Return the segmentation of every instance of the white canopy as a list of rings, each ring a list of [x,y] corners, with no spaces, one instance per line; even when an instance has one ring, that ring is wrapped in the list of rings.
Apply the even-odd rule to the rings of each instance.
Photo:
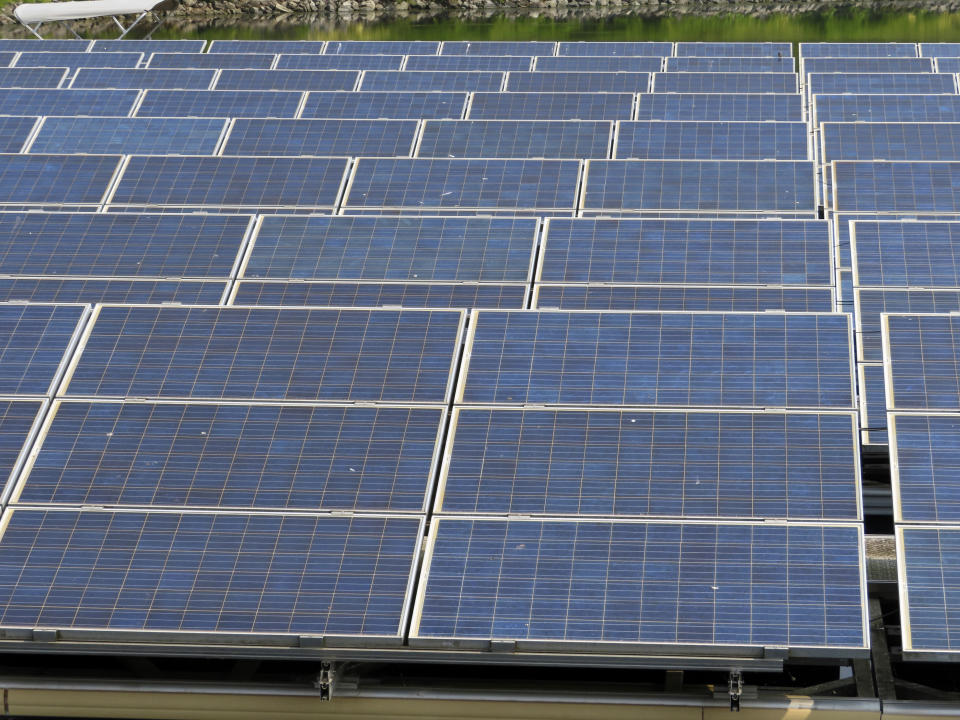
[[[140,14],[158,9],[167,0],[74,0],[66,2],[43,2],[20,4],[14,11],[15,16],[21,23],[30,24],[130,14]]]

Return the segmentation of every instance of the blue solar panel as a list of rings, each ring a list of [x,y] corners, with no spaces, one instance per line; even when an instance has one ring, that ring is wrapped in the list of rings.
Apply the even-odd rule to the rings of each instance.
[[[294,208],[332,208],[336,203],[347,166],[347,159],[328,158],[132,156],[126,166],[110,200],[110,205],[191,207]]]
[[[815,207],[814,190],[814,172],[812,163],[799,161],[732,161],[592,160],[587,162],[585,186],[581,199],[582,208],[623,211],[677,211],[692,212],[715,211],[812,213]]]
[[[811,285],[828,286],[832,284],[829,227],[825,221],[803,220],[742,220],[570,219],[555,218],[548,220],[542,245],[538,281],[559,283],[683,284],[700,285]]]
[[[270,69],[273,65],[276,56],[272,54],[239,53],[233,54],[221,53],[217,54],[197,53],[154,53],[149,58],[146,67],[153,68],[223,68],[246,69]]]
[[[886,445],[888,441],[887,432],[887,421],[883,365],[877,364],[859,364],[858,369],[858,395],[864,444],[873,445]]]
[[[325,55],[361,54],[385,55],[389,54],[400,55],[437,55],[441,44],[437,41],[331,41],[326,44]]]
[[[474,56],[466,55],[432,56],[409,56],[403,70],[413,71],[526,71],[531,69],[532,58],[522,56]]]
[[[812,94],[838,94],[842,93],[861,94],[956,94],[956,83],[953,75],[933,73],[812,73],[807,76],[807,89]]]
[[[710,121],[803,121],[802,97],[797,94],[732,94],[718,93],[698,94],[694,93],[680,94],[657,93],[640,95],[637,116],[637,120]]]
[[[238,90],[296,90],[305,91],[316,90],[349,91],[355,87],[359,75],[359,71],[331,70],[223,70],[217,81],[215,89]]]
[[[819,127],[820,122],[960,122],[960,95],[819,95],[813,98],[814,118],[815,126]]]
[[[103,53],[63,52],[22,52],[16,62],[16,67],[52,67],[56,68],[65,67],[69,68],[90,67],[135,68],[140,64],[143,58],[142,53],[121,52]]]
[[[52,205],[96,205],[101,203],[121,159],[120,155],[30,155],[6,154],[0,156],[0,203],[31,205],[43,204]]]
[[[502,55],[525,56],[546,56],[553,55],[556,47],[556,43],[550,42],[523,41],[519,42],[509,41],[445,41],[440,51],[440,55]]]
[[[49,39],[41,41],[31,38],[0,38],[0,51],[34,51],[57,52],[84,52],[90,47],[91,41],[84,39]]]
[[[28,505],[51,504],[157,507],[424,512],[434,472],[445,412],[440,408],[319,407],[299,405],[240,405],[92,402],[56,402],[27,468],[10,500]]]
[[[419,218],[376,216],[359,217],[285,216],[265,216],[257,230],[252,250],[243,270],[244,278],[354,280],[379,280],[429,282],[525,282],[529,280],[538,229],[536,219],[427,217]]]
[[[608,158],[613,127],[611,122],[589,121],[539,121],[451,120],[447,121],[428,121],[424,125],[417,151],[417,157],[452,157],[475,158],[495,157],[510,158]]]
[[[834,170],[833,180],[834,208],[839,211],[865,212],[936,213],[960,213],[960,195],[954,192],[954,187],[960,183],[960,162],[901,162],[837,161],[832,163]]]
[[[953,57],[951,58],[937,58],[936,62],[937,64],[937,71],[941,73],[955,73],[960,72],[960,57]]]
[[[852,270],[838,268],[836,271],[837,306],[836,311],[841,312],[854,313]]]
[[[138,90],[48,89],[0,89],[0,107],[15,108],[20,115],[90,116],[125,116],[130,112],[139,95]]]
[[[755,73],[741,72],[737,73],[709,72],[676,72],[656,73],[653,77],[653,93],[794,93],[798,91],[797,75],[790,71],[777,73]]]
[[[17,277],[19,278],[0,278],[0,302],[17,301],[63,303],[144,303],[148,304],[171,303],[208,305],[220,303],[228,283],[224,282],[177,280],[132,280]]]
[[[738,413],[658,411],[459,409],[454,414],[437,499],[437,510],[444,513],[711,518],[779,518],[799,520],[859,520],[859,444],[854,413]]]
[[[209,88],[216,73],[215,69],[127,69],[105,68],[80,68],[70,84],[70,88],[119,88],[142,89],[176,89],[205,90]]]
[[[917,57],[917,45],[912,43],[878,42],[854,43],[819,42],[801,42],[799,46],[799,57],[804,58],[827,57],[831,58],[910,57]]]
[[[159,277],[229,278],[251,220],[246,216],[216,215],[53,213],[0,213],[0,275],[120,277]]]
[[[894,315],[882,315],[885,371],[887,375],[887,403],[890,410],[939,410],[956,412],[960,405],[960,315]]]
[[[42,401],[0,401],[0,499],[4,496],[4,487],[8,480],[19,467],[28,438],[32,435],[32,429],[39,413],[43,406]]]
[[[663,159],[760,159],[801,160],[808,158],[808,126],[801,122],[697,122],[643,121],[619,123],[614,149],[614,158]]]
[[[226,120],[210,118],[113,118],[47,117],[29,148],[30,153],[98,153],[185,154],[208,155],[214,153],[226,126]]]
[[[673,54],[673,42],[624,42],[603,41],[599,42],[559,42],[557,55],[564,56],[667,56]]]
[[[316,55],[294,54],[280,56],[276,66],[277,69],[318,70],[399,70],[405,58],[401,55]]]
[[[724,57],[782,57],[787,58],[792,56],[792,44],[788,42],[677,42],[675,56]]]
[[[315,40],[294,41],[290,40],[213,40],[207,52],[211,54],[222,53],[260,53],[273,54],[286,53],[319,54],[324,50],[324,42]]]
[[[347,193],[342,203],[342,208],[387,208],[424,210],[465,208],[474,209],[509,210],[516,209],[573,211],[579,183],[580,163],[574,160],[435,159],[375,159],[359,158],[356,163]]]
[[[810,73],[921,73],[934,71],[932,59],[926,58],[913,58],[909,57],[897,58],[884,58],[809,58],[801,60],[800,69],[801,76],[805,76]]]
[[[407,119],[462,118],[468,95],[464,93],[417,92],[310,92],[301,114],[301,118],[339,118],[376,119],[380,118]]]
[[[552,57],[537,57],[535,71],[562,72],[641,72],[646,73],[657,72],[662,69],[662,57],[588,56],[572,56]],[[525,68],[510,68],[515,71],[527,69]]]
[[[667,57],[665,70],[669,72],[709,72],[732,73],[767,73],[794,72],[794,62],[792,57],[710,57],[687,56],[683,57]]]
[[[527,285],[404,283],[308,282],[242,281],[237,284],[233,305],[381,307],[429,308],[445,309],[449,308],[521,309],[526,307]]]
[[[960,43],[944,42],[940,43],[919,43],[919,54],[923,57],[933,57],[937,58],[944,57],[960,57]]]
[[[866,601],[861,525],[786,525],[564,520],[442,518],[434,521],[410,637],[413,644],[434,638],[478,639],[562,641],[566,644],[637,643],[690,645],[693,652],[703,652],[703,646],[729,646],[732,654],[744,646],[836,647],[864,652],[868,646],[864,607]]]
[[[95,40],[91,48],[91,52],[141,52],[145,53],[160,52],[172,52],[195,53],[203,52],[206,44],[205,40],[176,39],[172,40],[144,39],[140,40],[125,38],[123,40],[115,39],[107,39]],[[44,41],[45,47],[48,41]]]
[[[101,306],[95,313],[94,325],[66,390],[72,396],[146,397],[205,399],[254,399],[439,403],[447,403],[463,317],[461,311],[220,308],[135,306]]]
[[[34,117],[0,116],[0,153],[16,153],[21,150],[39,118]]]
[[[0,88],[58,88],[67,73],[66,68],[0,68]]]
[[[508,74],[506,90],[513,92],[530,92],[545,93],[552,92],[575,93],[599,93],[646,92],[649,86],[650,73],[612,72],[512,72]],[[494,88],[482,88],[490,90]]]
[[[825,123],[821,125],[822,161],[825,165],[834,160],[960,160],[960,123],[858,123]]]
[[[960,527],[897,527],[898,543],[898,564],[901,575],[901,621],[904,652],[955,654],[960,647],[960,628],[957,624],[955,609],[960,605],[960,580],[957,575],[957,568],[960,564]]]
[[[505,73],[474,71],[451,72],[441,71],[381,71],[371,70],[364,73],[359,90],[371,91],[500,91]]]
[[[179,117],[294,117],[302,99],[302,93],[293,91],[204,90],[188,91],[159,90],[147,90],[136,116]]]
[[[13,580],[0,591],[0,626],[208,632],[229,633],[298,633],[323,635],[399,637],[403,627],[411,573],[421,538],[421,520],[415,518],[341,517],[311,515],[113,512],[100,510],[51,510],[15,509],[4,514],[6,528],[0,540],[0,574]],[[197,635],[190,634],[182,642],[197,642]]]
[[[727,313],[611,313],[556,311],[524,312],[481,311],[475,315],[458,392],[457,402],[574,405],[645,405],[699,407],[854,408],[850,318],[841,314]]]
[[[858,356],[861,361],[882,362],[883,356],[881,337],[881,313],[960,313],[960,290],[944,290],[908,289],[898,290],[857,288],[856,292],[856,315],[858,327]]]
[[[82,306],[52,305],[26,305],[18,304],[0,304],[0,395],[43,395],[52,392],[66,358],[67,352],[74,343],[79,326],[86,313],[86,308]]]
[[[793,312],[832,312],[834,308],[833,291],[828,288],[790,288],[734,286],[718,287],[658,285],[652,286],[628,285],[538,285],[535,290],[534,307],[540,309],[589,310],[648,310],[761,312],[768,310],[779,310]]]
[[[926,522],[955,523],[960,522],[960,429],[960,415],[936,415],[892,414],[889,421],[891,469],[896,522]]]
[[[599,93],[474,93],[468,115],[469,119],[560,120],[607,120],[630,119],[635,97],[631,94]]]
[[[385,157],[408,156],[412,153],[418,125],[415,120],[312,119],[301,120],[246,119],[236,119],[225,144],[223,154],[230,155],[308,156],[312,155],[345,156],[363,155]]]
[[[928,222],[870,222],[859,220],[853,224],[856,259],[854,266],[857,287],[918,287],[960,288],[960,223]]]

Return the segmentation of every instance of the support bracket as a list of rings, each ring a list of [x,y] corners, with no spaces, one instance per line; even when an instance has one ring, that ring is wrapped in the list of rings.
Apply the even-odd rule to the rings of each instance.
[[[318,674],[314,684],[320,695],[320,701],[328,701],[333,697],[337,676],[337,672],[336,664],[330,661],[322,661],[319,674]]]
[[[743,680],[742,673],[738,670],[734,670],[729,673],[728,680],[728,691],[730,702],[730,712],[739,712],[741,699],[743,690]]]

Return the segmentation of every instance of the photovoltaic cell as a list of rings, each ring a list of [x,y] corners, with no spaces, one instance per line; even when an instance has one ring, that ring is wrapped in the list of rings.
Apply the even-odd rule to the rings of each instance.
[[[371,91],[499,91],[502,85],[504,73],[475,71],[450,72],[444,71],[385,71],[372,70],[364,72],[359,90]]]
[[[589,56],[567,56],[555,57],[547,56],[537,58],[534,70],[538,71],[559,72],[642,72],[646,73],[657,72],[662,69],[663,59],[659,57]],[[511,68],[516,71],[523,68]]]
[[[547,210],[570,210],[574,208],[578,188],[580,163],[575,160],[434,159],[389,159],[361,158],[356,161],[342,208],[453,209],[460,208],[506,210],[511,209]]]
[[[15,509],[4,514],[5,530],[0,540],[0,573],[11,580],[0,595],[0,626],[216,632],[221,633],[298,633],[328,635],[400,637],[413,562],[420,540],[420,520],[415,518],[341,517],[308,515],[114,512],[98,510],[61,510]],[[197,635],[189,635],[183,642],[197,642]]]
[[[512,92],[526,92],[547,93],[551,92],[574,93],[627,93],[645,92],[649,89],[650,73],[627,72],[512,72],[508,74],[506,90]],[[494,88],[482,88],[490,90]]]
[[[2,495],[4,486],[11,475],[18,467],[20,458],[37,416],[43,406],[41,401],[8,401],[0,401],[0,495]]]
[[[191,207],[294,208],[331,208],[336,204],[348,160],[334,158],[133,156],[129,161],[110,200],[111,205]]]
[[[932,60],[928,58],[897,57],[885,58],[806,58],[801,61],[800,70],[801,76],[805,76],[810,73],[913,73],[934,72]]]
[[[833,165],[834,208],[839,211],[901,213],[960,213],[960,197],[953,189],[960,181],[960,162],[931,162],[835,161]]]
[[[960,290],[947,290],[905,289],[901,290],[856,288],[856,314],[858,325],[858,355],[861,360],[872,362],[883,362],[883,354],[881,338],[881,313],[960,313]]]
[[[610,42],[603,41],[599,42],[559,42],[557,55],[562,56],[667,56],[673,54],[673,42]]]
[[[960,647],[960,628],[957,624],[955,610],[960,600],[960,585],[956,569],[960,563],[960,527],[908,527],[897,528],[898,550],[898,563],[901,581],[901,623],[903,630],[903,650],[909,652],[933,652],[955,654]]]
[[[860,287],[960,288],[960,223],[930,222],[870,222],[858,220],[853,223],[856,258],[855,267],[856,284]]]
[[[359,76],[359,71],[333,70],[223,70],[217,81],[216,90],[293,90],[306,91],[315,90],[352,91]]]
[[[4,304],[0,306],[0,395],[43,395],[53,391],[52,387],[86,310],[84,306]]]
[[[857,432],[854,412],[830,414],[654,411],[468,409],[455,409],[436,509],[445,513],[644,517],[777,518],[800,520],[859,520]]]
[[[408,57],[404,70],[409,71],[517,71],[527,71],[531,69],[532,58],[523,56],[506,56],[464,55],[434,56],[420,55]]]
[[[411,155],[417,130],[417,122],[413,120],[313,119],[298,120],[254,119],[238,118],[234,123],[223,149],[224,155],[301,156],[321,155],[332,156],[356,156],[405,157]]]
[[[440,45],[439,41],[331,41],[326,44],[325,55],[358,54],[387,55],[438,55]]]
[[[102,53],[68,52],[24,52],[19,55],[15,67],[79,68],[86,67],[135,68],[141,63],[143,57],[142,53],[124,52]]]
[[[735,161],[591,160],[586,163],[585,189],[581,197],[581,207],[585,209],[636,211],[774,211],[797,213],[810,213],[815,209],[813,163],[798,161]]]
[[[710,121],[803,121],[803,112],[801,96],[797,94],[657,93],[639,95],[637,120]]]
[[[925,57],[933,57],[937,58],[944,57],[960,57],[960,43],[955,43],[946,42],[942,43],[919,43],[920,56]]]
[[[0,204],[46,205],[95,205],[102,201],[121,159],[120,155],[39,155],[1,154],[0,159]]]
[[[407,283],[338,282],[313,282],[242,281],[237,284],[233,305],[381,307],[430,308],[444,309],[449,308],[521,309],[525,308],[527,285]]]
[[[131,280],[16,277],[18,278],[0,278],[0,302],[17,301],[63,303],[145,303],[149,304],[170,303],[208,305],[219,303],[226,289],[227,282],[179,280]]]
[[[180,404],[99,402],[57,402],[28,467],[11,498],[13,502],[32,505],[49,504],[154,507],[424,512],[445,413],[441,408],[318,407],[301,405]]]
[[[536,285],[533,307],[541,309],[586,310],[626,310],[756,312],[779,310],[790,312],[832,312],[834,307],[833,294],[829,288],[718,287],[662,285],[656,286],[622,285]]]
[[[834,160],[960,160],[960,123],[858,123],[825,123],[821,125],[822,161],[825,165]]]
[[[669,72],[709,72],[732,73],[767,73],[794,72],[794,62],[792,57],[709,57],[688,56],[684,57],[667,57],[665,70]]]
[[[0,116],[0,153],[16,153],[21,150],[39,118],[33,117],[7,116]]]
[[[821,123],[832,122],[960,122],[960,96],[938,94],[928,95],[818,95],[813,98],[813,115],[816,128]]]
[[[839,314],[729,313],[687,313],[505,312],[481,311],[474,316],[457,402],[562,405],[629,405],[701,407],[854,408],[849,317]]]
[[[207,42],[203,40],[175,39],[171,40],[143,39],[134,39],[124,38],[123,40],[115,39],[105,39],[95,40],[89,51],[94,52],[141,52],[146,53],[165,52],[202,53]],[[48,41],[44,41],[45,47]]]
[[[625,93],[475,93],[472,98],[468,118],[475,119],[577,120],[608,120],[627,119],[631,117],[634,95]]]
[[[294,118],[302,98],[302,92],[286,91],[219,90],[208,91],[202,90],[193,91],[147,90],[137,112],[138,117],[279,117]]]
[[[677,42],[675,56],[724,57],[782,57],[786,58],[792,56],[792,44],[788,42],[777,43],[769,42]]]
[[[897,522],[960,523],[960,425],[960,415],[892,414],[889,421],[891,466],[895,516]]]
[[[80,68],[70,84],[70,88],[104,88],[205,90],[209,88],[216,72],[214,69],[145,69],[87,68]]]
[[[953,73],[960,72],[960,57],[954,57],[952,58],[937,58],[936,62],[937,64],[937,71],[941,73]]]
[[[20,115],[91,116],[124,116],[129,113],[138,97],[139,93],[136,89],[121,89],[117,90],[101,89],[6,89],[0,89],[0,107],[15,108]]]
[[[870,43],[801,42],[799,46],[799,57],[804,58],[826,57],[833,58],[862,58],[885,57],[918,57],[917,45],[913,43],[896,43],[892,42]]]
[[[237,53],[219,53],[215,54],[199,53],[154,53],[149,58],[146,67],[151,68],[223,68],[246,69],[268,69],[272,67],[276,56],[271,54]]]
[[[528,282],[537,235],[537,221],[533,219],[498,218],[404,217],[374,216],[356,217],[290,216],[264,216],[257,231],[254,245],[243,271],[244,278],[336,280],[376,280],[432,282]]]
[[[884,365],[887,383],[887,405],[890,410],[935,410],[956,412],[960,407],[960,315],[893,315],[882,315],[884,351]]]
[[[2,67],[0,71],[0,88],[58,88],[67,73],[67,68],[12,68]]]
[[[222,53],[260,53],[271,54],[288,53],[319,54],[325,49],[323,41],[308,40],[304,41],[280,40],[213,40],[207,52],[211,54]]]
[[[429,121],[425,123],[417,152],[417,157],[510,158],[608,158],[613,127],[611,122],[589,121],[525,121],[453,120],[449,121]]]
[[[653,93],[794,93],[798,91],[797,76],[792,71],[787,72],[771,73],[728,72],[676,72],[654,73],[653,78]]]
[[[69,382],[68,393],[73,396],[146,397],[198,399],[304,400],[385,402],[447,403],[463,313],[453,311],[320,309],[217,308],[136,306],[101,306],[95,313],[95,323]]]
[[[956,85],[954,76],[949,74],[935,73],[812,73],[807,76],[807,89],[812,94],[839,94],[843,93],[858,94],[956,94]]]
[[[861,420],[861,426],[864,444],[875,445],[884,445],[888,444],[887,429],[887,421],[883,364],[858,364],[858,377],[859,388],[858,392]]]
[[[431,639],[503,639],[593,644],[615,642],[705,646],[811,646],[866,650],[861,525],[783,525],[621,521],[441,518],[434,521],[410,638],[416,643]]]
[[[302,118],[407,119],[462,118],[468,95],[463,93],[418,92],[309,92],[301,114]]]
[[[445,41],[440,51],[440,55],[501,55],[524,56],[549,56],[554,54],[556,43],[552,42],[540,42],[530,41],[524,42],[498,41],[473,42],[469,41]]]
[[[803,160],[808,158],[808,126],[801,122],[701,122],[641,121],[618,123],[614,157],[620,159],[764,159]]]
[[[404,59],[403,55],[317,55],[293,54],[291,55],[280,55],[276,68],[281,69],[312,70],[399,70]]]
[[[84,39],[48,39],[41,42],[33,38],[0,38],[0,51],[41,51],[54,52],[85,52],[89,47],[92,41]]]
[[[47,117],[29,149],[30,153],[97,153],[185,154],[208,155],[214,153],[226,125],[226,120],[213,118],[117,118]]]

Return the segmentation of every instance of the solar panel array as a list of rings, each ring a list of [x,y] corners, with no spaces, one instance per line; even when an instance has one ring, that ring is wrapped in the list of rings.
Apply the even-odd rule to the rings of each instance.
[[[1,40],[0,102],[18,112],[0,120],[0,474],[0,628],[8,638],[44,626],[64,634],[121,632],[135,644],[155,630],[186,646],[336,643],[396,650],[518,648],[570,656],[659,653],[734,668],[746,652],[848,659],[869,654],[859,434],[868,433],[864,369],[884,371],[884,342],[854,342],[878,331],[892,308],[913,312],[960,307],[960,272],[939,214],[960,213],[944,195],[927,208],[923,183],[952,176],[953,125],[957,86],[935,55],[853,48],[797,70],[789,43],[215,41],[210,44],[150,42],[29,45]],[[887,227],[926,227],[923,243],[902,236],[895,267]],[[885,111],[909,91],[933,100]],[[836,214],[857,218],[841,243]],[[893,94],[855,104],[849,91]],[[909,212],[938,216],[927,223],[899,221]]]

